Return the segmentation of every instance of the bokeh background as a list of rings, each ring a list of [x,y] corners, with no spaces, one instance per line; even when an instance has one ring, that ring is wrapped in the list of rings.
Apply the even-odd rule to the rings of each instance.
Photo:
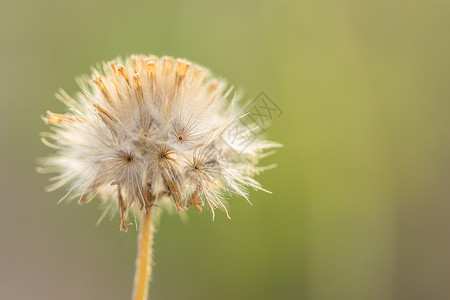
[[[39,142],[39,132],[47,130],[40,117],[48,109],[61,113],[65,108],[53,95],[60,86],[72,95],[78,90],[73,77],[89,72],[93,63],[135,53],[184,57],[207,66],[236,86],[244,88],[248,100],[263,91],[285,111],[266,131],[270,138],[284,144],[277,154],[266,159],[265,164],[277,162],[279,166],[258,178],[274,194],[252,193],[253,208],[242,198],[231,198],[231,221],[220,213],[213,222],[209,213],[199,214],[191,208],[187,223],[176,216],[163,215],[155,243],[155,264],[149,299],[275,299],[336,300],[450,299],[450,76],[450,1],[359,1],[97,1],[1,0],[0,8],[0,299],[130,299],[136,247],[136,232],[120,233],[117,217],[94,226],[101,213],[96,202],[78,208],[75,202],[56,204],[65,191],[49,193],[43,191],[49,177],[35,173],[36,159],[51,152]]]

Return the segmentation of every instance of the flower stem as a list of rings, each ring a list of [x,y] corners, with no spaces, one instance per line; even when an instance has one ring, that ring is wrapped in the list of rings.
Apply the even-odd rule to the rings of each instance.
[[[148,296],[149,285],[151,273],[151,261],[152,241],[153,237],[152,214],[151,207],[148,211],[143,213],[143,217],[141,222],[141,226],[139,234],[139,239],[138,252],[136,262],[136,270],[134,279],[133,300],[147,300]]]

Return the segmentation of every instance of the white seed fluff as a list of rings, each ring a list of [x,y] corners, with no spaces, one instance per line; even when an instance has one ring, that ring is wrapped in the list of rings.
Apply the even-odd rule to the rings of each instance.
[[[78,82],[82,91],[73,99],[62,90],[57,96],[69,109],[65,115],[48,112],[45,122],[51,125],[51,133],[43,134],[43,142],[56,150],[55,155],[43,160],[41,171],[57,173],[49,190],[54,190],[66,185],[68,196],[79,199],[80,204],[87,202],[96,196],[119,210],[122,230],[126,231],[128,210],[147,210],[154,205],[160,204],[164,198],[171,198],[178,212],[194,204],[201,212],[204,201],[213,211],[218,208],[226,209],[226,195],[232,193],[247,197],[247,187],[264,190],[252,176],[266,168],[256,165],[266,149],[279,146],[275,143],[263,140],[256,140],[249,143],[242,143],[242,138],[252,135],[251,128],[238,122],[241,115],[235,105],[238,98],[223,80],[215,79],[208,70],[186,60],[151,56],[133,56],[123,61],[119,60],[103,64],[97,69],[93,69],[92,77],[81,78]],[[239,132],[240,139],[229,133],[232,126],[234,132]]]

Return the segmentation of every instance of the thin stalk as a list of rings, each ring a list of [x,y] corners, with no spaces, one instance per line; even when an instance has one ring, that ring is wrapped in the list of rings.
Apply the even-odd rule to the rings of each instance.
[[[149,285],[151,273],[152,243],[153,237],[152,214],[151,207],[148,211],[143,213],[143,217],[141,222],[141,226],[139,234],[138,251],[136,262],[136,268],[134,280],[134,286],[132,300],[148,300],[148,295]]]

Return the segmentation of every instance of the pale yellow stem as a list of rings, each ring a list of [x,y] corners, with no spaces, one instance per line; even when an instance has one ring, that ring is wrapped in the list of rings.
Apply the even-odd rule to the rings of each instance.
[[[151,212],[151,207],[148,211],[143,213],[143,217],[141,222],[141,226],[139,234],[139,238],[138,253],[136,261],[136,269],[134,281],[133,297],[131,298],[134,300],[148,300],[148,295],[149,285],[151,273],[151,256],[153,233],[152,221]]]

